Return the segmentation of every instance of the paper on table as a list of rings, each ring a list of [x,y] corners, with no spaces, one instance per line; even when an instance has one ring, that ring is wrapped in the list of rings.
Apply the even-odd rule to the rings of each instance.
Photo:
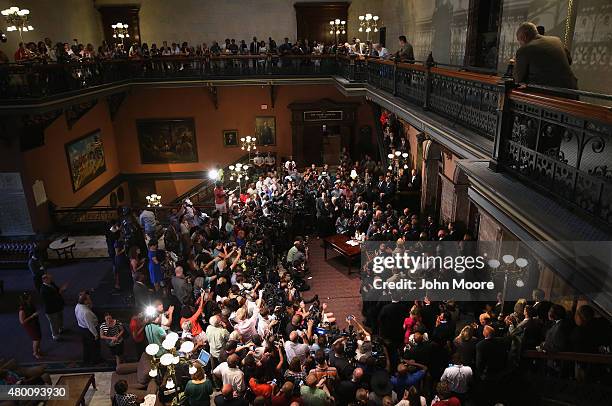
[[[354,240],[350,240],[346,242],[346,244],[354,247],[355,246],[359,245],[359,242]]]
[[[149,394],[145,396],[144,401],[144,402],[139,405],[143,406],[154,406],[156,401],[156,395],[154,394]]]

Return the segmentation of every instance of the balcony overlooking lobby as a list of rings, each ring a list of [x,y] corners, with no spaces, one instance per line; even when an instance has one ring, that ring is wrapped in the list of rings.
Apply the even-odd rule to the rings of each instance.
[[[0,384],[67,385],[66,404],[225,404],[352,404],[358,401],[395,406],[418,404],[603,405],[609,403],[612,359],[612,65],[612,6],[606,1],[439,0],[329,1],[259,0],[220,3],[209,0],[0,1],[0,325],[10,332],[0,353]]]

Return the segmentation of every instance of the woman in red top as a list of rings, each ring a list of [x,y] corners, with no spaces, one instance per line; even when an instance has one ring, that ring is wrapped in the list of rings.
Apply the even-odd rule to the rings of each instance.
[[[188,306],[184,306],[181,312],[180,326],[184,332],[191,334],[196,348],[202,346],[206,341],[206,336],[198,320],[202,313],[204,304],[207,300],[205,291],[195,303],[199,305],[194,314],[192,307]]]
[[[405,332],[404,342],[406,345],[409,341],[410,336],[415,330],[417,324],[421,322],[421,318],[419,310],[417,307],[413,307],[410,312],[410,316],[405,319],[403,325]]]
[[[146,325],[143,314],[142,313],[138,313],[131,317],[130,324],[130,332],[133,340],[136,344],[139,356],[143,353],[147,344],[146,337],[144,332]]]
[[[227,213],[226,197],[226,193],[223,188],[222,182],[217,181],[213,193],[214,193],[215,207],[217,211],[221,214]]]

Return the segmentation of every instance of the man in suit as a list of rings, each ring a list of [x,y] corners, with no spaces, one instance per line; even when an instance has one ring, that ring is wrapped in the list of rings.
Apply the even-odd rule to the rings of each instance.
[[[485,325],[483,332],[483,338],[476,346],[476,364],[475,366],[477,375],[480,379],[479,391],[479,397],[488,401],[488,404],[494,404],[493,399],[499,396],[501,391],[503,375],[507,365],[508,353],[509,346],[506,338],[501,338],[495,337],[495,329],[489,325]]]
[[[395,184],[388,174],[384,179],[379,185],[381,202],[385,203],[391,201],[395,192]]]
[[[28,266],[32,274],[34,284],[36,291],[40,291],[43,276],[46,272],[45,267],[41,259],[40,260],[40,255],[37,248],[33,248],[30,254],[30,258],[28,262]]]
[[[408,186],[409,186],[410,190],[415,191],[420,191],[421,185],[421,178],[416,169],[412,169],[410,178]]]
[[[400,49],[396,55],[400,60],[412,63],[415,61],[413,47],[407,40],[406,36],[402,35],[399,38]]]
[[[515,82],[543,85],[571,89],[577,89],[577,80],[570,67],[571,59],[568,51],[558,37],[540,35],[535,24],[526,21],[520,25],[516,32],[517,40],[521,46],[516,53],[515,63],[513,74]]]
[[[42,284],[40,288],[40,293],[44,310],[47,317],[52,335],[52,339],[56,341],[60,340],[60,336],[64,329],[63,326],[63,317],[64,301],[62,294],[66,288],[66,286],[58,287],[53,281],[51,274],[47,273],[42,276]]]
[[[542,349],[548,352],[556,352],[567,351],[569,348],[569,344],[570,328],[568,320],[566,318],[566,311],[561,305],[553,304],[550,309],[548,316],[552,323],[552,325],[546,333],[545,340],[543,344]]]
[[[534,301],[533,306],[533,311],[535,312],[535,316],[541,320],[544,325],[548,324],[548,314],[552,304],[550,301],[545,301],[545,294],[543,290],[539,289],[534,289],[532,293],[532,297]]]
[[[260,44],[257,40],[256,36],[255,38],[254,36],[253,39],[250,45],[249,50],[252,55],[254,55],[259,54]]]

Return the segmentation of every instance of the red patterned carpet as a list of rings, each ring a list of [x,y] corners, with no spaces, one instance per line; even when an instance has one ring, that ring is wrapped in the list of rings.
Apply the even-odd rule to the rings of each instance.
[[[312,279],[308,280],[311,290],[305,293],[307,298],[318,293],[321,302],[327,302],[330,310],[336,315],[338,324],[340,328],[346,327],[346,320],[347,315],[352,314],[360,321],[363,319],[361,313],[361,297],[359,293],[360,281],[358,271],[358,260],[353,265],[350,277],[345,259],[337,254],[333,250],[328,250],[328,260],[324,260],[324,251],[322,247],[322,241],[313,238],[310,242],[309,247],[309,265],[311,272]]]

